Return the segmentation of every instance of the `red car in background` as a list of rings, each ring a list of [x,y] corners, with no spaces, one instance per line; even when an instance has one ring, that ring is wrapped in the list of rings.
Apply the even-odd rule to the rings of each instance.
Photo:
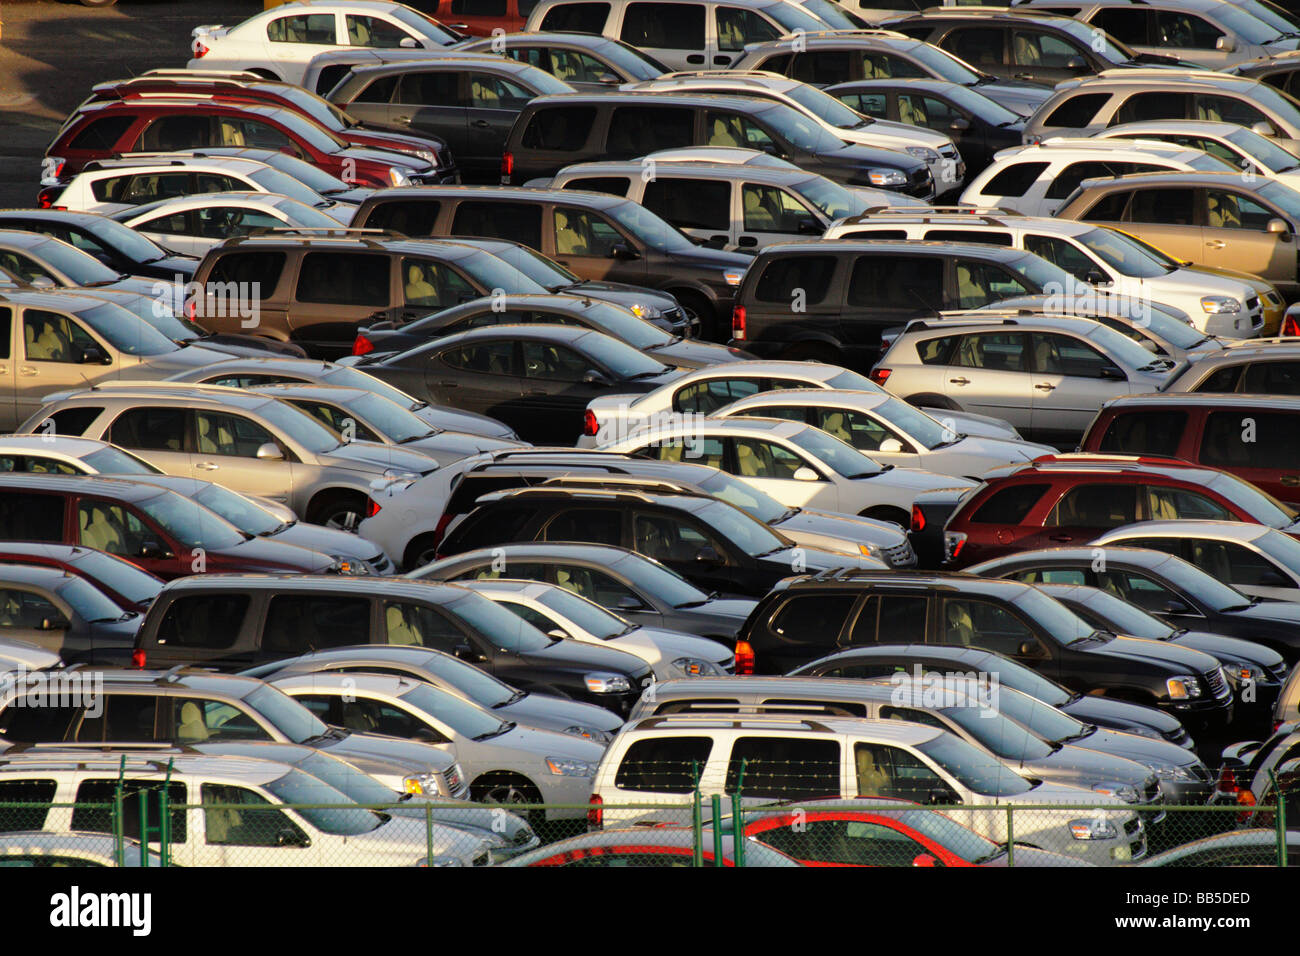
[[[1145,520],[1204,519],[1261,523],[1300,538],[1296,513],[1249,483],[1228,473],[1171,459],[1116,456],[1048,455],[1026,464],[997,469],[985,476],[984,483],[959,502],[943,527],[944,567],[958,569],[1016,551],[1082,544],[1115,527]],[[913,531],[918,523],[917,508],[913,510]]]
[[[473,36],[488,36],[498,27],[508,33],[522,31],[529,16],[536,5],[538,0],[417,0],[409,5],[423,13],[440,20],[445,28]]]

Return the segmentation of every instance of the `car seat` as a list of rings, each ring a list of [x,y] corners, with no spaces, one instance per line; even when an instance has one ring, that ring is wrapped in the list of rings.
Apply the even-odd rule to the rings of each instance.
[[[820,426],[821,430],[846,443],[852,444],[852,436],[846,422],[846,416],[844,412],[832,412],[824,417]]]
[[[180,716],[176,732],[177,742],[187,744],[207,741],[210,735],[203,718],[202,712],[199,705],[192,701],[186,701],[181,705]]]
[[[344,707],[343,726],[347,729],[358,732],[368,733],[376,731],[377,721],[365,702],[355,701]]]
[[[860,745],[856,750],[855,757],[858,781],[858,796],[869,796],[886,797],[892,794],[892,782],[889,772],[880,766],[875,748]]]
[[[427,280],[427,276],[423,267],[417,264],[413,264],[408,267],[407,282],[405,286],[405,297],[408,303],[417,303],[422,304],[437,300],[438,296],[436,288]]]
[[[1037,38],[1023,33],[1016,33],[1013,38],[1014,63],[1018,66],[1039,66],[1042,62],[1041,52]]]
[[[1150,520],[1177,520],[1180,516],[1177,508],[1172,498],[1172,493],[1166,492],[1162,489],[1151,488],[1148,498],[1151,509]]]
[[[777,231],[777,219],[770,210],[766,208],[758,191],[746,187],[743,191],[744,221],[744,229],[749,230],[768,232]]]
[[[1054,342],[1046,336],[1038,336],[1035,341],[1034,352],[1035,368],[1038,372],[1060,374],[1060,365],[1059,354]]]
[[[974,632],[973,623],[968,609],[962,604],[954,602],[949,602],[946,609],[946,636],[945,643],[969,646],[973,643]]]
[[[720,116],[714,119],[711,130],[708,145],[718,147],[741,147],[746,146],[738,119]]]
[[[635,537],[636,545],[635,550],[644,555],[659,560],[670,560],[672,556],[672,549],[670,539],[658,522],[651,518],[639,516],[636,520]]]
[[[1218,542],[1194,542],[1192,546],[1192,564],[1221,582],[1232,583],[1235,577],[1229,559],[1226,547]]]
[[[370,31],[361,17],[348,16],[348,25],[349,41],[351,45],[367,47],[371,45],[372,36]]]
[[[113,554],[123,554],[127,551],[124,532],[111,517],[106,508],[96,505],[87,506],[83,504],[79,509],[81,526],[80,535],[80,543],[87,547]]]
[[[474,105],[483,108],[499,108],[501,97],[495,85],[490,79],[477,76],[471,81],[471,98]]]
[[[1242,223],[1239,205],[1235,197],[1225,193],[1210,192],[1207,197],[1208,211],[1207,225],[1213,228],[1242,228]]]
[[[242,817],[241,812],[232,808],[205,807],[204,811],[205,831],[205,838],[208,843],[214,845],[229,845],[238,842],[231,836],[242,827]]]
[[[56,323],[48,321],[42,323],[40,333],[36,332],[31,322],[24,322],[24,333],[27,350],[27,357],[31,359],[64,362],[70,359],[70,344],[58,329]]]
[[[589,255],[589,243],[578,227],[579,221],[576,215],[572,216],[557,209],[554,214],[556,233],[556,249],[557,255]]]
[[[223,147],[241,147],[246,145],[245,137],[241,128],[234,123],[224,120],[220,122],[220,142]]]
[[[423,642],[420,635],[410,624],[402,608],[395,605],[391,605],[386,608],[385,614],[387,638],[390,645],[405,646],[422,646]]]
[[[928,118],[919,100],[909,96],[899,95],[898,102],[899,118],[900,122],[919,127],[927,126]]]
[[[198,432],[197,451],[203,454],[230,455],[235,454],[235,438],[229,428],[223,425],[214,425],[212,416],[200,413],[197,417],[197,428]]]

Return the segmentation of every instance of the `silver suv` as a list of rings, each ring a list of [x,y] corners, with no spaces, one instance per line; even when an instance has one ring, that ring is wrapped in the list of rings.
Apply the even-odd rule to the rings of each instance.
[[[79,434],[125,447],[167,474],[221,482],[236,491],[284,503],[309,522],[351,531],[367,513],[371,484],[420,477],[438,468],[436,460],[395,446],[359,441],[348,442],[297,407],[263,393],[225,387],[154,383],[140,385],[112,383],[89,389],[49,396],[48,404],[20,426],[19,433]]]

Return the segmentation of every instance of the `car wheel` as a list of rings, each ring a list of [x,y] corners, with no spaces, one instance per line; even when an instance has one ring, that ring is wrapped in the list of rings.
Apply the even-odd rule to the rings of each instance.
[[[670,290],[668,292],[673,295],[688,314],[688,318],[694,317],[699,319],[699,335],[702,340],[717,342],[724,341],[730,336],[724,333],[721,320],[715,308],[704,295],[690,290]]]
[[[274,81],[280,81],[283,79],[277,74],[268,70],[256,68],[252,68],[246,71],[247,72]]]
[[[902,509],[888,506],[878,506],[860,511],[859,516],[871,519],[896,523],[906,530],[910,524],[910,514]]]
[[[540,792],[532,782],[518,774],[503,772],[495,772],[482,775],[470,784],[471,799],[476,802],[511,806],[538,805],[543,801]],[[545,820],[545,810],[535,809],[525,813],[529,823],[534,829]]]
[[[366,504],[365,496],[351,492],[324,495],[315,500],[308,509],[307,518],[308,522],[322,525],[338,530],[354,532],[364,516]]]
[[[439,538],[433,533],[426,533],[416,537],[407,545],[403,557],[403,570],[411,571],[430,563],[436,560],[436,546]]]

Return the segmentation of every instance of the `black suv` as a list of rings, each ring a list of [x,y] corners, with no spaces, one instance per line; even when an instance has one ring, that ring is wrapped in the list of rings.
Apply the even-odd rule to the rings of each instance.
[[[732,344],[765,359],[815,360],[867,372],[880,356],[882,332],[914,319],[935,317],[942,312],[977,309],[1003,299],[1043,293],[1045,287],[1071,289],[1071,277],[1061,269],[1029,252],[974,243],[905,240],[900,238],[778,243],[762,248],[741,284],[733,313]]]
[[[550,177],[566,166],[590,161],[633,159],[661,149],[697,146],[750,148],[770,153],[805,170],[848,185],[883,188],[928,200],[935,198],[935,179],[926,163],[903,152],[847,143],[801,112],[785,104],[755,97],[689,93],[622,92],[538,97],[522,111],[510,135],[502,162],[502,183],[526,183],[534,177]]]
[[[352,223],[353,227],[394,230],[411,237],[479,237],[514,240],[536,250],[584,280],[633,284],[669,293],[701,324],[703,337],[717,339],[732,308],[734,292],[753,256],[700,246],[650,210],[628,199],[607,194],[565,190],[458,187],[423,187],[416,189],[390,189],[377,192],[360,205]],[[584,294],[584,287],[576,287],[573,294]],[[592,293],[600,299],[600,288]]]
[[[836,568],[855,562],[852,557],[796,546],[786,537],[730,505],[709,496],[609,490],[568,490],[551,487],[537,487],[483,495],[477,508],[451,527],[438,548],[439,557],[505,544],[535,541],[583,542],[623,547],[661,562],[706,592],[716,591],[723,595],[756,597],[765,594],[775,583],[792,574]]]
[[[361,588],[331,577],[327,587],[317,587],[309,578],[272,575],[196,575],[165,586],[150,608],[136,638],[135,666],[165,668],[188,664],[235,671],[313,651],[358,644],[418,643],[469,662],[520,688],[542,692],[554,691],[626,714],[652,679],[651,667],[636,656],[614,649],[549,637],[493,601],[460,586],[395,578],[367,580]]]
[[[783,581],[755,608],[737,640],[736,673],[782,674],[833,651],[858,645],[925,643],[972,647],[1000,653],[1075,691],[1088,694],[1103,694],[1161,708],[1194,730],[1220,730],[1230,722],[1233,712],[1232,692],[1218,660],[1197,650],[1155,642],[1114,636],[1097,631],[1058,602],[1028,584],[956,574],[914,574],[845,570],[803,577]]]

